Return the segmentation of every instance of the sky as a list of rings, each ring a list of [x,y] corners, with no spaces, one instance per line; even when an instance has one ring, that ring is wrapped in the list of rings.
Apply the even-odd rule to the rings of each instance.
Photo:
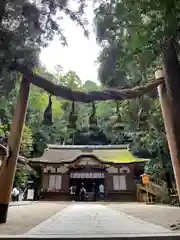
[[[94,33],[93,24],[93,20],[94,16],[92,3],[91,5],[90,3],[86,10],[86,16],[88,20],[89,24],[86,28],[88,29],[89,33],[89,40],[84,35],[82,28],[78,26],[72,21],[68,18],[65,18],[61,23],[64,30],[64,34],[67,38],[68,46],[62,46],[57,35],[47,48],[42,50],[40,58],[42,63],[44,64],[49,71],[53,72],[55,65],[61,65],[65,73],[70,70],[75,71],[80,78],[83,83],[88,80],[96,82],[98,81],[98,76],[97,71],[98,67],[97,58],[99,54],[100,48],[96,42],[96,38]]]

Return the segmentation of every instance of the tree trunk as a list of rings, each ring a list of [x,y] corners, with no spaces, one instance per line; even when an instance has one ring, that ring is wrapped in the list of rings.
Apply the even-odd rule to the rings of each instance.
[[[179,198],[180,200],[180,95],[179,91],[180,87],[180,67],[175,47],[173,40],[170,40],[167,44],[163,56],[165,75],[165,92],[163,93],[165,98],[167,98],[166,102],[167,104],[166,109],[167,115],[166,113],[164,117],[169,119],[167,122],[164,118],[168,141],[174,172]]]

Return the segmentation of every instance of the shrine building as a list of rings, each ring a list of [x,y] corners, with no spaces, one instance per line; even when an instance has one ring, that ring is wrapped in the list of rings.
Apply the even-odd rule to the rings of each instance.
[[[128,150],[128,146],[122,145],[107,145],[109,146],[99,145],[94,146],[92,145],[79,146],[65,145],[48,145],[48,148],[41,157],[37,158],[29,159],[29,165],[39,173],[40,177],[40,187],[41,191],[40,195],[42,199],[49,200],[70,200],[69,190],[70,186],[75,185],[78,191],[83,183],[89,196],[91,196],[93,184],[98,188],[101,183],[105,186],[105,196],[106,200],[115,201],[136,201],[136,184],[140,181],[142,172],[143,174],[146,160],[137,158]]]

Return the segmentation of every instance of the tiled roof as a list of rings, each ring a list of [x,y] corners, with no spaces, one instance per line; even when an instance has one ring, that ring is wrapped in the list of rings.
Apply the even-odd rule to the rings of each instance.
[[[146,160],[137,158],[136,157],[132,155],[130,151],[128,151],[127,146],[122,147],[122,146],[118,148],[118,146],[95,146],[97,147],[91,146],[65,146],[49,145],[49,147],[44,153],[41,157],[37,158],[29,159],[30,161],[43,162],[51,162],[56,163],[67,162],[71,162],[76,159],[79,155],[83,156],[92,155],[101,160],[101,161],[115,163],[128,163],[139,162],[143,162]]]

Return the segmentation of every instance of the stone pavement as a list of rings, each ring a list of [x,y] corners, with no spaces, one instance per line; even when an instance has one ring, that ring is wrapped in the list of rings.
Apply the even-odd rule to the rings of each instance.
[[[29,202],[29,204],[24,204],[25,202],[19,205],[9,207],[7,222],[6,224],[0,224],[0,237],[3,233],[3,235],[9,234],[8,235],[14,234],[18,235],[23,234],[30,230],[44,221],[50,218],[61,211],[63,209],[67,207],[70,203],[59,202],[51,201],[53,202],[47,201],[42,201],[40,202]]]
[[[149,235],[158,234],[169,234],[173,233],[169,230],[160,226],[146,222],[121,212],[119,212],[108,207],[100,204],[86,203],[74,203],[49,219],[34,228],[24,235],[56,235],[64,237],[76,237],[80,236],[91,237],[93,236],[98,237],[112,237],[129,234],[151,234]]]
[[[15,202],[11,202],[10,201],[9,206],[20,206],[25,205],[32,204],[35,202],[33,201],[17,201]]]
[[[153,224],[163,226],[161,227],[167,228],[169,229],[171,225],[180,223],[180,208],[178,207],[173,207],[169,205],[159,204],[161,205],[155,204],[151,205],[147,205],[143,203],[124,203],[118,204],[114,203],[110,203],[109,205],[108,203],[108,207],[113,209],[117,211],[119,211],[145,221],[149,222]]]

